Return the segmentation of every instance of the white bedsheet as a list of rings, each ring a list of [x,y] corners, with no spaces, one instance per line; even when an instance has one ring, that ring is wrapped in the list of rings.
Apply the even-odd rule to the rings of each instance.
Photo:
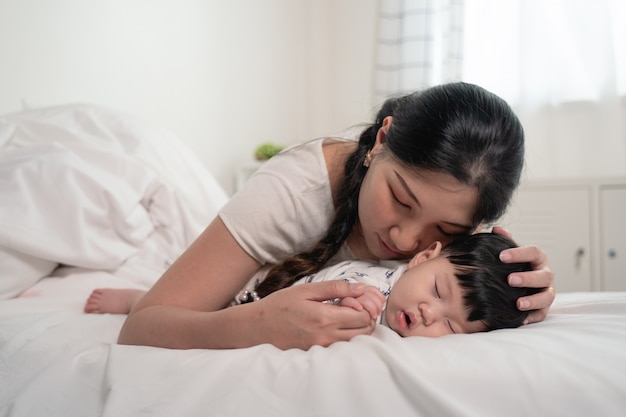
[[[0,302],[0,416],[183,416],[378,416],[390,414],[396,416],[623,416],[626,404],[626,293],[581,293],[559,294],[548,320],[519,329],[469,335],[453,335],[436,339],[420,338],[401,338],[384,326],[377,329],[372,336],[362,336],[324,348],[281,351],[268,344],[239,350],[181,350],[115,345],[115,340],[125,317],[120,315],[87,315],[82,312],[83,301],[93,287],[130,285],[124,280],[104,272],[65,270],[66,277],[44,279],[28,292],[32,296]]]
[[[148,402],[155,407],[147,410],[173,415],[184,415],[377,416],[558,416],[619,416],[626,410],[625,296],[579,294],[561,297],[553,315],[546,323],[516,331],[502,331],[489,334],[452,336],[438,339],[411,338],[402,339],[386,327],[379,327],[372,337],[363,336],[346,343],[338,343],[328,348],[314,348],[307,352],[295,350],[280,352],[268,345],[234,352],[171,352],[163,350],[114,346],[111,352],[107,376],[112,389],[106,409],[111,415],[139,415]],[[605,331],[598,329],[598,320],[610,323],[612,329]],[[584,318],[572,312],[583,306],[589,310]],[[129,404],[128,397],[141,399]]]
[[[387,328],[379,327],[372,336],[362,336],[324,348],[281,351],[268,344],[240,350],[175,350],[114,344],[125,316],[83,314],[82,307],[91,290],[102,287],[148,288],[172,260],[199,233],[226,198],[213,179],[182,146],[157,129],[149,129],[136,120],[102,108],[82,105],[39,110],[0,118],[0,293],[5,300],[0,301],[0,417],[53,416],[71,417],[110,416],[382,416],[622,416],[626,414],[626,293],[560,293],[547,320],[518,329],[438,338],[402,338]]]

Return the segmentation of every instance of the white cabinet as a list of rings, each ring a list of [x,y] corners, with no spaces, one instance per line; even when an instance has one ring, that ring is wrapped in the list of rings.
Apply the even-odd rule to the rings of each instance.
[[[533,244],[542,248],[547,254],[556,276],[556,286],[559,291],[592,291],[591,268],[591,230],[590,191],[588,187],[580,186],[559,187],[555,186],[526,186],[518,192],[506,216],[499,223],[511,231],[516,242],[521,245]]]
[[[515,240],[521,245],[534,244],[542,248],[547,254],[556,275],[556,287],[558,291],[589,291],[594,290],[617,291],[626,291],[626,178],[619,179],[572,181],[574,180],[531,182],[526,184],[517,192],[507,213],[498,223],[511,231]]]
[[[599,256],[601,260],[602,288],[608,291],[626,291],[626,185],[622,186],[605,186],[600,189],[600,210],[601,228],[600,251]]]

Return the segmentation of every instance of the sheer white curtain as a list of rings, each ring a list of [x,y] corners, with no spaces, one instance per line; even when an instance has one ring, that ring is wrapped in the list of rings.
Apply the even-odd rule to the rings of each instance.
[[[462,68],[462,39],[463,27],[462,0],[378,0],[378,27],[374,93],[376,102],[381,102],[388,96],[421,88],[446,81],[460,80]]]
[[[624,120],[626,106],[626,8],[623,0],[498,0],[465,0],[464,47],[463,79],[481,85],[502,96],[516,109],[526,129],[528,144],[528,177],[568,177],[626,175],[626,126]]]
[[[394,2],[404,11],[410,3],[419,3],[439,12],[429,19],[452,22],[446,35],[439,37],[450,42],[430,42],[429,48],[443,48],[438,52],[430,51],[431,61],[424,64],[446,69],[446,62],[454,62],[453,71],[417,71],[400,61],[396,61],[396,67],[413,75],[402,74],[404,82],[396,91],[405,91],[456,79],[461,79],[481,85],[505,98],[514,108],[522,120],[527,134],[527,175],[533,178],[626,175],[626,52],[626,2],[619,0],[460,0],[452,2]],[[396,56],[421,56],[422,50],[399,39],[395,45]],[[376,82],[378,95],[390,89],[377,78]],[[442,32],[434,32],[427,25],[425,38],[437,38]],[[385,57],[387,68],[393,68],[392,53]],[[444,11],[450,5],[457,14]],[[396,52],[405,46],[410,52]],[[384,39],[381,23],[379,30],[380,37]],[[379,60],[377,73],[383,73]],[[380,1],[381,8],[390,1]],[[454,60],[440,59],[452,55]],[[459,47],[447,48],[448,43]],[[433,25],[439,29],[445,25]]]

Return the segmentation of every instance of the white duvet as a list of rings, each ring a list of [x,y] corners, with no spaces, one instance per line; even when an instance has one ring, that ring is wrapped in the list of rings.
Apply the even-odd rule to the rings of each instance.
[[[166,133],[132,117],[101,107],[90,105],[69,105],[24,112],[0,118],[0,273],[0,299],[14,297],[62,265],[114,271],[118,274],[134,275],[140,285],[148,286],[193,240],[216,214],[217,210],[226,200],[226,195],[219,185],[182,144]]]
[[[223,192],[194,158],[175,140],[128,117],[99,107],[81,105],[39,110],[0,118],[0,162],[0,292],[5,300],[0,301],[0,416],[290,416],[477,416],[624,416],[626,409],[626,293],[560,293],[546,321],[516,329],[469,335],[453,335],[435,339],[401,337],[382,326],[372,334],[323,348],[281,351],[270,345],[234,350],[175,350],[114,344],[125,316],[83,314],[83,303],[92,289],[102,287],[148,287],[203,228],[225,199]]]

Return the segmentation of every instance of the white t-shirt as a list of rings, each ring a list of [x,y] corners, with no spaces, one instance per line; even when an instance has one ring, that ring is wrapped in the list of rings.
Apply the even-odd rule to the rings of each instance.
[[[230,199],[220,211],[219,216],[240,246],[251,256],[263,265],[268,264],[275,264],[288,257],[308,249],[323,237],[333,218],[334,208],[327,169],[322,150],[323,139],[319,139],[286,150],[270,159],[247,181],[242,189]],[[355,259],[345,244],[330,263],[348,259]]]

